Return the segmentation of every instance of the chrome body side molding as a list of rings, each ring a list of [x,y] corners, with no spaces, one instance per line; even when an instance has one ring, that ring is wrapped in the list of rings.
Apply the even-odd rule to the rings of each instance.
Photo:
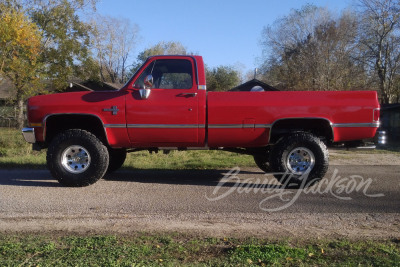
[[[337,128],[343,128],[360,127],[369,127],[376,128],[380,126],[380,122],[374,122],[372,123],[338,123],[332,124],[332,127]]]
[[[205,128],[205,125],[203,124],[127,124],[127,128],[160,128],[171,129],[190,128]]]

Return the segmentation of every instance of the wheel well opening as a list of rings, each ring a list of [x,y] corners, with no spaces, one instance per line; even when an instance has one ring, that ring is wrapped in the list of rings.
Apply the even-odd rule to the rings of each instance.
[[[278,141],[281,136],[296,132],[308,132],[320,138],[323,142],[328,143],[333,142],[333,131],[331,125],[329,121],[325,119],[285,119],[276,122],[271,129],[270,139],[270,143],[274,143]]]
[[[64,115],[53,115],[47,118],[46,123],[46,130],[45,134],[46,142],[50,143],[53,138],[59,133],[66,130],[71,129],[81,129],[90,132],[95,135],[105,144],[107,144],[107,140],[104,128],[102,123],[99,118],[89,115],[82,115],[66,114]]]

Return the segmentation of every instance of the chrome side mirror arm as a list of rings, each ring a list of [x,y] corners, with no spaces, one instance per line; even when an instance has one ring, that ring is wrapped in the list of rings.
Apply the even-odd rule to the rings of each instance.
[[[139,90],[141,98],[142,99],[148,99],[150,95],[152,86],[153,86],[153,76],[150,74],[144,78],[144,88]]]
[[[142,100],[148,99],[150,95],[151,91],[151,89],[139,89],[140,96]]]

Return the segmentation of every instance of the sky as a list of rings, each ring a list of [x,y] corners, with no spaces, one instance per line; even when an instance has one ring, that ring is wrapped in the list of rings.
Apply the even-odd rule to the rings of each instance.
[[[142,51],[162,41],[178,41],[189,51],[202,56],[206,64],[210,67],[216,67],[222,65],[226,65],[238,68],[245,72],[254,70],[258,65],[259,59],[262,53],[262,48],[260,44],[263,28],[272,24],[277,19],[290,13],[291,9],[299,9],[308,3],[327,8],[338,15],[342,10],[351,6],[355,2],[351,0],[229,0],[153,0],[149,1],[143,0],[100,0],[97,6],[98,12],[102,15],[109,15],[115,17],[128,19],[139,26],[139,37],[138,42],[132,54],[133,59]]]

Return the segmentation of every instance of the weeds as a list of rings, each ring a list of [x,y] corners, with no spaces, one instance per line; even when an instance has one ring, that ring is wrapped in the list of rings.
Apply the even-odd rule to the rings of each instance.
[[[182,234],[164,234],[160,235],[139,234],[135,236],[128,237],[118,236],[63,236],[59,237],[41,236],[0,236],[0,266],[139,266],[283,266],[399,266],[400,258],[400,243],[391,241],[352,241],[346,240],[324,241],[274,241],[258,239],[202,238],[186,236]]]

